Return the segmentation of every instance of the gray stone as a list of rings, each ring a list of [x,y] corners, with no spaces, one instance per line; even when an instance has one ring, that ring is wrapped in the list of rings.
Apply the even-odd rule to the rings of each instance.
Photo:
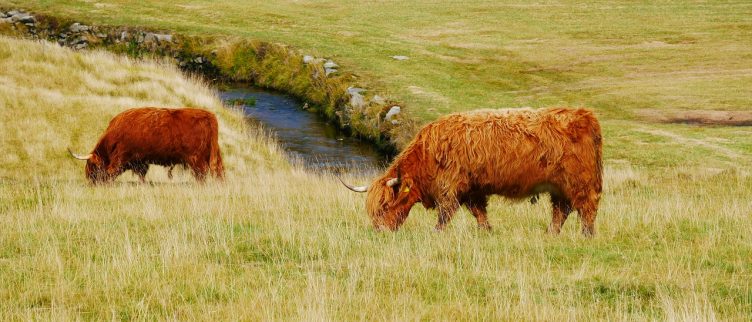
[[[0,11],[0,18],[6,18],[7,16],[4,12]]]
[[[379,105],[385,105],[386,103],[385,99],[378,95],[374,95],[372,99],[372,103],[373,102]]]
[[[63,39],[67,38],[68,35],[65,33],[61,33],[57,36],[59,36],[59,38]]]
[[[28,24],[29,23],[34,24],[36,21],[34,17],[30,15],[23,15],[18,18],[18,21]]]
[[[88,46],[87,43],[79,43],[72,47],[77,50],[78,50],[86,48]]]
[[[347,90],[350,95],[359,94],[366,91],[366,90],[362,88],[352,87],[353,86],[349,87],[348,88]]]
[[[125,41],[129,36],[128,32],[127,31],[123,31],[122,33],[121,31],[120,39],[121,41]]]
[[[11,16],[10,17],[20,14],[21,13],[23,13],[17,10],[13,10],[8,12],[7,11],[7,16]]]
[[[308,64],[314,61],[315,59],[314,57],[309,55],[305,55],[303,58],[303,62],[306,64]]]
[[[90,27],[76,22],[69,27],[69,30],[74,33],[77,33],[89,31]]]
[[[96,37],[103,39],[108,38],[108,35],[103,33],[99,33],[95,35],[98,36]]]
[[[335,69],[339,67],[338,65],[331,60],[328,60],[324,65],[323,67],[329,69]]]
[[[353,108],[363,108],[366,104],[364,96],[358,93],[351,93],[350,104]]]
[[[155,34],[156,37],[159,42],[172,42],[173,40],[173,36],[169,34]]]
[[[193,61],[198,64],[202,64],[204,61],[203,57],[199,57],[201,56],[198,57],[193,60]]]
[[[73,45],[81,44],[85,44],[88,43],[88,39],[85,36],[81,35],[75,38],[71,41],[69,42]]]
[[[391,56],[392,59],[393,57],[393,59],[401,61],[408,60],[409,58],[408,56],[396,55],[395,56]]]
[[[384,119],[388,121],[391,120],[392,120],[393,117],[397,115],[401,112],[401,108],[402,107],[394,105],[396,106],[392,106],[385,116],[385,118]],[[393,124],[395,123],[393,122],[392,122]]]
[[[336,73],[337,71],[337,69],[331,68],[325,68],[325,75],[328,76],[333,73]]]
[[[0,23],[13,23],[12,18],[8,17],[9,18],[0,18]]]
[[[23,24],[30,28],[34,28],[37,26],[33,23],[25,23]]]

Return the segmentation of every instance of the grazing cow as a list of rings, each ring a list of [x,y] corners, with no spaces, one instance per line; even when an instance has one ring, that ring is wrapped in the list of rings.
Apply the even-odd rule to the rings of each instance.
[[[132,170],[143,183],[150,164],[162,165],[170,168],[170,175],[173,165],[186,165],[191,168],[194,175],[198,181],[203,181],[208,172],[219,179],[223,178],[223,165],[218,140],[218,123],[213,113],[204,110],[189,108],[176,109],[144,107],[127,110],[115,116],[91,153],[85,156],[79,156],[68,150],[74,158],[87,161],[85,172],[88,179],[93,183],[109,182],[125,171]]]
[[[366,208],[376,228],[395,230],[403,223],[415,203],[420,202],[428,209],[439,208],[437,231],[444,228],[460,205],[466,206],[475,217],[480,227],[490,229],[486,212],[489,196],[494,194],[517,200],[548,192],[553,206],[553,217],[548,233],[558,234],[569,213],[576,209],[580,215],[583,235],[594,234],[594,223],[602,188],[602,142],[600,126],[593,113],[584,109],[558,109],[522,109],[484,110],[447,115],[423,127],[415,138],[397,157],[383,175],[368,186],[356,187],[342,183],[355,192],[367,192]]]

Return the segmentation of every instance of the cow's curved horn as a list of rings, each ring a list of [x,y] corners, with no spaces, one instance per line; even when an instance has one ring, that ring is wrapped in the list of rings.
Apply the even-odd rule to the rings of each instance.
[[[369,188],[369,186],[353,186],[346,183],[338,176],[337,175],[338,180],[349,189],[355,192],[367,192]]]
[[[78,155],[72,152],[70,148],[67,149],[70,155],[74,158],[80,160],[87,160],[89,159],[94,155],[90,154],[89,154],[85,156]]]
[[[386,182],[386,185],[390,187],[394,186],[395,185],[399,184],[399,178],[392,178]]]

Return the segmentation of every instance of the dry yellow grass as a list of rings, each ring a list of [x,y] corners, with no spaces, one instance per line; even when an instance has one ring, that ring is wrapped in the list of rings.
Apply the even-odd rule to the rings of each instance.
[[[240,114],[224,109],[211,90],[197,80],[184,77],[172,67],[154,62],[136,62],[101,52],[75,53],[50,45],[0,38],[0,285],[0,319],[72,319],[327,320],[452,320],[461,319],[512,320],[654,320],[748,320],[752,315],[752,205],[752,179],[748,162],[691,163],[647,168],[632,165],[615,151],[607,161],[605,193],[596,225],[599,233],[592,240],[580,237],[577,217],[571,217],[558,237],[543,234],[551,215],[547,202],[512,204],[494,198],[488,213],[494,232],[477,231],[473,217],[463,210],[443,234],[431,231],[437,215],[416,208],[399,233],[374,233],[363,209],[364,198],[343,188],[331,176],[308,173],[286,162],[275,144],[245,125]],[[185,173],[170,182],[159,167],[149,173],[150,184],[139,184],[134,176],[125,176],[110,186],[90,187],[83,177],[83,165],[64,154],[66,145],[81,151],[91,148],[111,117],[123,109],[139,105],[201,106],[219,113],[222,149],[228,171],[226,183],[197,184]],[[690,132],[680,144],[659,134],[636,132],[606,134],[616,144],[627,142],[628,153],[647,153],[666,163],[660,151],[640,148],[636,141],[673,149],[710,149],[717,145],[736,150],[740,161],[749,159],[732,144],[712,141],[705,135],[700,146]],[[348,177],[359,184],[368,178]]]

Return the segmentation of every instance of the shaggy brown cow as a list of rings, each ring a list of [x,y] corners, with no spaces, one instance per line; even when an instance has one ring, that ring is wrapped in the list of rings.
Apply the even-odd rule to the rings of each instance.
[[[558,234],[570,211],[576,209],[580,215],[583,233],[591,236],[594,232],[594,223],[602,187],[602,143],[600,126],[593,113],[583,109],[557,109],[540,110],[524,109],[485,110],[447,115],[425,126],[395,160],[382,176],[366,187],[345,186],[356,192],[368,192],[366,206],[374,225],[378,228],[397,229],[407,217],[412,206],[419,201],[428,209],[439,208],[437,231],[444,228],[460,205],[466,206],[476,218],[479,226],[490,229],[486,212],[489,196],[494,194],[517,200],[549,192],[553,206],[553,218],[547,232]]]
[[[132,170],[144,182],[150,163],[170,167],[177,165],[186,165],[191,168],[194,175],[198,181],[203,181],[207,173],[211,172],[217,178],[223,178],[223,165],[218,140],[218,123],[213,113],[204,110],[189,108],[176,109],[144,107],[126,110],[114,117],[92,152],[85,156],[79,156],[69,151],[74,158],[87,161],[85,172],[87,177],[92,183],[109,182],[126,170]]]

